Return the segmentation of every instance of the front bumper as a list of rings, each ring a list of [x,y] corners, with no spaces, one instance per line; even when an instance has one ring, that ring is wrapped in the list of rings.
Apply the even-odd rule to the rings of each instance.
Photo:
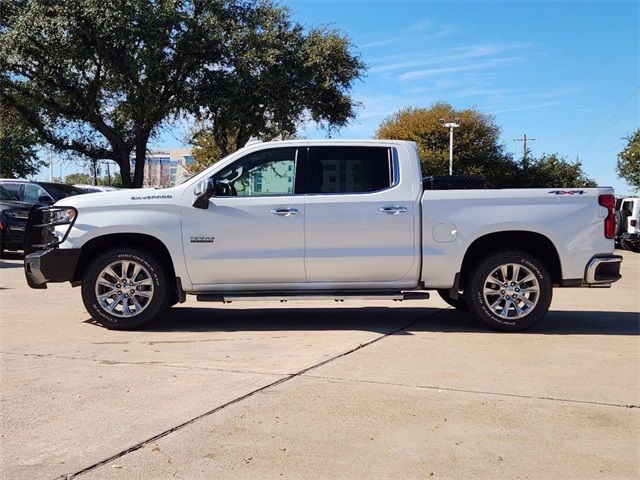
[[[65,249],[51,248],[53,249],[41,250],[29,254],[25,256],[24,263],[25,274],[29,287],[36,289],[42,289],[47,288],[47,282],[61,282],[70,281],[73,277],[80,255],[80,249]]]
[[[620,268],[622,260],[622,256],[618,255],[599,255],[592,257],[585,269],[584,283],[588,286],[594,286],[607,287],[621,278],[620,272]]]

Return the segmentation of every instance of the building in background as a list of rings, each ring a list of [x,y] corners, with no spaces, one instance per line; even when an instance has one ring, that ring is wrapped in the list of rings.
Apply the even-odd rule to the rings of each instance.
[[[189,175],[185,166],[193,161],[190,149],[172,149],[174,150],[152,151],[147,154],[144,170],[144,186],[149,187],[167,187],[175,185],[186,179]],[[136,162],[132,161],[132,171]]]

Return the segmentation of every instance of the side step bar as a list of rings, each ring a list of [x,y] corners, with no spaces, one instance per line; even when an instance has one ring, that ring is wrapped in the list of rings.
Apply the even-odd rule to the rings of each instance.
[[[424,300],[429,299],[429,293],[425,291],[365,292],[329,292],[325,291],[313,292],[270,292],[267,291],[263,292],[223,293],[207,293],[197,294],[196,299],[203,302],[220,302],[225,303],[251,301],[278,301],[282,303],[289,301],[312,300],[320,300],[342,302],[346,300],[391,300],[395,301],[414,300]]]

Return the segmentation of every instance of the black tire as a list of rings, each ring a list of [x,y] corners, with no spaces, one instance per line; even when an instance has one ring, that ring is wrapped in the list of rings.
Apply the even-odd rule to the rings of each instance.
[[[1,238],[0,239],[0,259],[4,259],[5,257],[5,251],[3,242]],[[1,236],[1,231],[0,234]]]
[[[137,248],[118,247],[108,250],[93,261],[86,270],[82,282],[82,297],[85,307],[95,321],[109,329],[118,330],[126,330],[137,329],[146,325],[167,308],[169,297],[168,277],[162,264],[154,255],[145,250]],[[96,292],[96,283],[101,272],[107,267],[122,260],[136,263],[146,269],[142,274],[148,285],[152,285],[151,295],[150,299],[146,300],[142,297],[137,297],[139,292],[135,292],[136,298],[143,300],[141,312],[128,317],[110,313],[100,305]],[[132,292],[136,289],[151,289],[149,286],[126,286],[118,284],[120,289],[114,296],[130,288]],[[120,303],[115,306],[116,314],[120,304],[124,311],[124,304]],[[122,273],[118,271],[117,264],[114,268],[115,273]],[[108,298],[114,302],[119,299]],[[127,305],[133,301],[127,299]],[[136,278],[141,278],[139,273]]]
[[[622,249],[630,251],[637,253],[640,252],[640,242],[636,241],[634,242],[627,240],[629,239],[622,238],[620,242],[621,244]]]
[[[547,312],[550,306],[552,298],[552,285],[550,277],[543,263],[533,255],[522,251],[514,250],[498,251],[474,266],[468,278],[465,288],[465,299],[471,312],[486,324],[493,329],[503,331],[520,331],[530,328],[541,320]],[[498,271],[502,265],[512,265],[518,265],[518,273],[519,282],[508,282],[506,287],[502,283],[502,273]],[[524,293],[524,289],[532,289],[536,287],[532,280],[523,283],[526,277],[520,276],[525,274],[528,270],[533,276],[538,288],[538,292]],[[497,292],[484,296],[485,281],[489,280],[490,276],[499,281],[487,283]],[[519,308],[531,308],[523,314],[518,313],[512,300],[506,296],[515,298]],[[507,279],[515,273],[515,267],[507,266]],[[495,312],[485,298],[490,298],[497,306]],[[506,310],[505,318],[497,312],[501,307]],[[523,303],[521,297],[526,297],[527,302],[533,304],[532,308]]]
[[[440,297],[448,304],[458,310],[464,311],[468,311],[469,307],[463,297],[460,294],[457,299],[452,299],[449,293],[449,290],[445,289],[439,289],[437,291]]]

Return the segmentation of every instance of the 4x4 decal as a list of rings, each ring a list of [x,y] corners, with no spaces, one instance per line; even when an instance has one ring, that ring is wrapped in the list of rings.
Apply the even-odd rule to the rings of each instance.
[[[581,195],[585,193],[585,191],[583,190],[553,190],[548,192],[549,194],[562,195],[574,195],[576,194]]]

